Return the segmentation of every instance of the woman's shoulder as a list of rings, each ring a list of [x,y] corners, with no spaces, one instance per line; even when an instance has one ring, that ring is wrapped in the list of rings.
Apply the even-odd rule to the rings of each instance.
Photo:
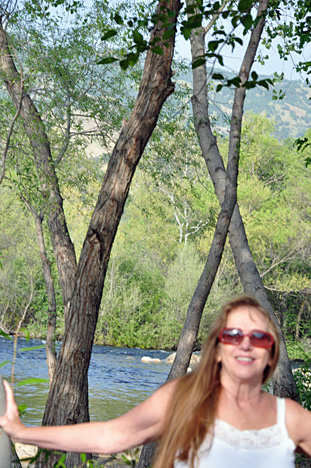
[[[291,439],[295,442],[296,446],[301,446],[307,453],[311,453],[311,412],[304,408],[298,403],[291,399],[287,398],[285,399],[286,407],[286,425],[288,433]],[[305,444],[307,444],[307,451],[306,449]]]

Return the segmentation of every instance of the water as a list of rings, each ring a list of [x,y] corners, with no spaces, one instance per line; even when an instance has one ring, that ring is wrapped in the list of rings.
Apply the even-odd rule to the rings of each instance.
[[[95,421],[106,420],[119,416],[148,397],[152,393],[165,381],[170,369],[171,365],[163,362],[159,363],[145,363],[141,362],[142,355],[163,360],[171,353],[165,351],[157,350],[144,350],[137,348],[117,348],[94,345],[89,370],[89,390],[90,418]],[[28,341],[19,337],[18,342],[14,376],[15,382],[17,383],[29,378],[37,378],[48,379],[44,342],[32,339]],[[15,396],[18,405],[23,404],[27,405],[27,409],[22,421],[29,425],[37,425],[41,423],[45,404],[48,393],[48,382],[43,382],[15,387]],[[11,361],[0,369],[3,377],[10,381],[12,369],[13,347],[13,340],[9,340],[0,336],[0,364],[6,361]],[[42,349],[26,351],[20,349],[42,345]]]

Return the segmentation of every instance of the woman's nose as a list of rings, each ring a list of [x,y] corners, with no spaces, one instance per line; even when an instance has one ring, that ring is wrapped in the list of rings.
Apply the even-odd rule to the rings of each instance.
[[[251,348],[252,346],[250,339],[250,337],[248,336],[243,336],[242,340],[240,344],[240,346],[243,350],[247,350]]]

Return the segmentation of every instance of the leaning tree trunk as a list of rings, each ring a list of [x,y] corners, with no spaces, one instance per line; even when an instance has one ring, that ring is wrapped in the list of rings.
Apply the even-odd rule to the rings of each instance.
[[[78,266],[72,298],[68,314],[68,323],[64,335],[63,343],[49,395],[43,420],[43,425],[57,425],[72,424],[89,420],[88,405],[88,384],[87,375],[95,330],[105,277],[113,241],[123,212],[131,181],[140,158],[156,124],[161,107],[167,98],[174,90],[174,85],[171,81],[171,65],[174,48],[175,34],[164,42],[168,45],[163,47],[163,55],[157,55],[150,51],[147,54],[143,75],[137,99],[129,120],[123,128],[111,156],[103,183],[83,246]],[[180,0],[160,0],[159,8],[168,8],[173,14],[169,21],[174,24],[180,8]],[[81,462],[79,454],[67,453],[66,466],[70,468]],[[159,36],[160,42],[165,29],[159,22],[152,31],[151,40]],[[52,466],[55,458],[52,457],[45,466]]]
[[[297,393],[284,341],[278,321],[270,304],[265,291],[264,286],[253,258],[248,242],[238,204],[236,204],[232,217],[229,229],[229,238],[235,261],[245,293],[254,295],[269,312],[280,333],[281,339],[281,353],[279,363],[274,378],[274,391],[277,395],[297,399]],[[207,78],[205,65],[193,70],[193,96],[192,101],[196,132],[197,132],[202,153],[214,185],[217,196],[221,204],[224,198],[226,170],[217,145],[216,139],[212,132],[209,119],[206,83]],[[252,57],[257,52],[256,35],[247,47],[242,67],[248,75],[253,61]],[[192,58],[205,54],[204,35],[191,35]],[[264,23],[264,16],[257,22],[263,29]],[[265,10],[267,2],[260,2],[260,8]],[[261,33],[257,28],[252,33],[258,35],[259,41]]]
[[[8,37],[6,31],[0,22],[0,74],[8,92],[9,93],[23,123],[24,128],[30,143],[36,164],[37,172],[41,187],[41,192],[47,209],[49,230],[54,253],[57,264],[62,294],[65,313],[65,320],[72,293],[73,284],[77,266],[75,253],[73,244],[70,238],[63,208],[63,200],[59,188],[57,176],[51,154],[50,144],[45,129],[44,124],[34,103],[23,87],[23,82],[14,62],[13,57],[10,51]]]

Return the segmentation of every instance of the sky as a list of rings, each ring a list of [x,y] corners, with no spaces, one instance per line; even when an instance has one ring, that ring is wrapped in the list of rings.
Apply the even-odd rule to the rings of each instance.
[[[277,44],[281,41],[277,41],[268,52],[265,48],[263,56],[269,54],[269,58],[263,66],[257,61],[253,66],[252,71],[256,71],[259,75],[267,75],[271,76],[276,72],[279,74],[284,73],[285,78],[289,80],[294,80],[305,81],[305,75],[301,75],[296,72],[294,68],[294,63],[298,63],[301,58],[302,57],[293,52],[289,60],[285,61],[279,57],[277,50]],[[238,72],[241,62],[241,58],[245,49],[245,47],[236,46],[234,53],[231,53],[231,49],[227,49],[223,56],[225,65],[231,71]],[[177,40],[176,49],[180,55],[191,62],[190,42],[185,40],[183,37],[179,36]],[[311,61],[311,48],[306,50],[307,58]],[[263,52],[263,48],[261,45],[261,49]]]

